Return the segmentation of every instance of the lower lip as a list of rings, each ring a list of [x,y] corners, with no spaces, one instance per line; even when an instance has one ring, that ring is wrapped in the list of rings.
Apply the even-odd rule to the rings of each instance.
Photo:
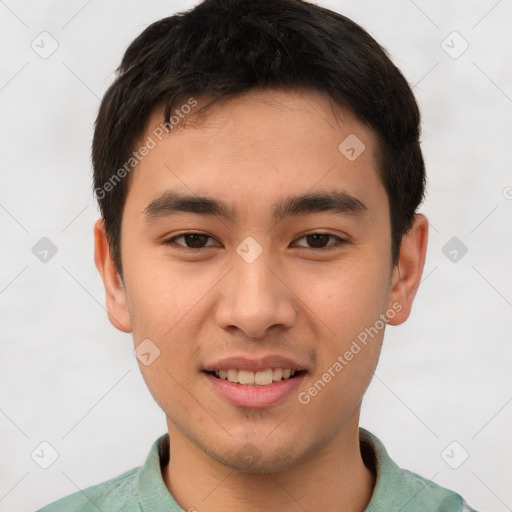
[[[242,385],[218,378],[208,373],[204,372],[204,374],[220,395],[234,405],[238,407],[249,408],[263,408],[273,406],[292,394],[300,385],[304,377],[305,373],[299,373],[294,378],[278,381],[268,385],[263,386],[255,385]]]

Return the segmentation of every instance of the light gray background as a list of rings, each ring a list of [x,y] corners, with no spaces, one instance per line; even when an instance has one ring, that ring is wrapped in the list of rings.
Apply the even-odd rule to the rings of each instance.
[[[0,461],[0,511],[25,512],[143,464],[151,443],[166,430],[164,416],[147,391],[133,355],[131,336],[117,332],[109,323],[104,308],[103,287],[93,262],[92,225],[98,214],[91,190],[90,145],[97,107],[128,44],[151,22],[195,4],[187,1],[30,1],[0,0],[1,195],[0,199],[1,251],[0,301],[2,318],[0,427],[2,446]],[[356,20],[381,42],[414,87],[423,115],[423,147],[429,178],[428,197],[422,209],[432,223],[425,271],[412,316],[404,326],[388,328],[381,361],[364,403],[361,424],[379,436],[397,463],[464,495],[480,511],[503,512],[512,508],[512,391],[510,326],[512,309],[511,224],[512,203],[511,146],[512,124],[511,1],[334,1],[318,2]],[[30,455],[45,440],[56,449],[60,457],[47,469],[40,468]],[[58,247],[58,253],[45,264],[35,257],[31,248],[45,235]],[[469,249],[457,262],[451,262],[441,249],[455,236]],[[49,38],[41,42],[45,30],[58,42],[58,49],[45,60],[31,48],[32,43],[51,49]],[[455,30],[470,46],[459,58],[452,58],[465,46]],[[457,470],[450,467],[461,462],[465,450],[470,456]]]

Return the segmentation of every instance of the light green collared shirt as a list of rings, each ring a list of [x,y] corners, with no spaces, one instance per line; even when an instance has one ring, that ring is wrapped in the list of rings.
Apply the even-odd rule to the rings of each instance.
[[[39,510],[39,512],[185,512],[176,502],[166,486],[162,476],[162,469],[167,465],[169,456],[169,436],[165,433],[153,443],[144,466],[132,469],[115,478],[88,488],[63,498]],[[366,465],[372,469],[376,476],[376,483],[370,502],[364,512],[476,512],[459,495],[411,472],[400,468],[392,461],[382,443],[371,433],[361,428],[360,433],[361,452]]]

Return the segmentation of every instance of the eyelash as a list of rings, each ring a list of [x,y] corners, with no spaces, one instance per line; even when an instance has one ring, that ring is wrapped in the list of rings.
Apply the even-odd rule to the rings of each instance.
[[[310,233],[302,236],[295,240],[300,240],[309,236],[316,236],[314,235],[327,236],[336,239],[337,243],[328,246],[324,248],[317,248],[299,247],[303,249],[315,251],[327,251],[335,248],[347,243],[347,240],[341,238],[335,235],[328,233],[324,233],[320,232],[318,233]],[[169,245],[175,244],[178,239],[191,235],[197,235],[212,239],[214,238],[204,233],[194,232],[187,232],[167,239],[162,242],[165,245]],[[207,247],[196,248],[192,248],[184,246],[177,244],[180,248],[186,251],[193,252],[197,252],[202,250]]]

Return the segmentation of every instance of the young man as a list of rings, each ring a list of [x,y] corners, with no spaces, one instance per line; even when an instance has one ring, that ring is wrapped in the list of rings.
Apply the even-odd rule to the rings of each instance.
[[[358,426],[361,401],[376,367],[386,324],[397,325],[407,320],[422,274],[427,244],[428,221],[416,211],[424,195],[424,165],[419,143],[419,112],[408,83],[379,46],[364,30],[343,16],[301,0],[207,0],[190,11],[158,21],[146,29],[127,49],[116,79],[102,100],[93,141],[94,186],[103,217],[95,224],[95,261],[104,282],[109,319],[116,328],[132,334],[140,368],[151,393],[167,417],[168,432],[154,442],[144,466],[49,505],[43,511],[260,511],[471,511],[460,496],[395,465],[378,439]]]

